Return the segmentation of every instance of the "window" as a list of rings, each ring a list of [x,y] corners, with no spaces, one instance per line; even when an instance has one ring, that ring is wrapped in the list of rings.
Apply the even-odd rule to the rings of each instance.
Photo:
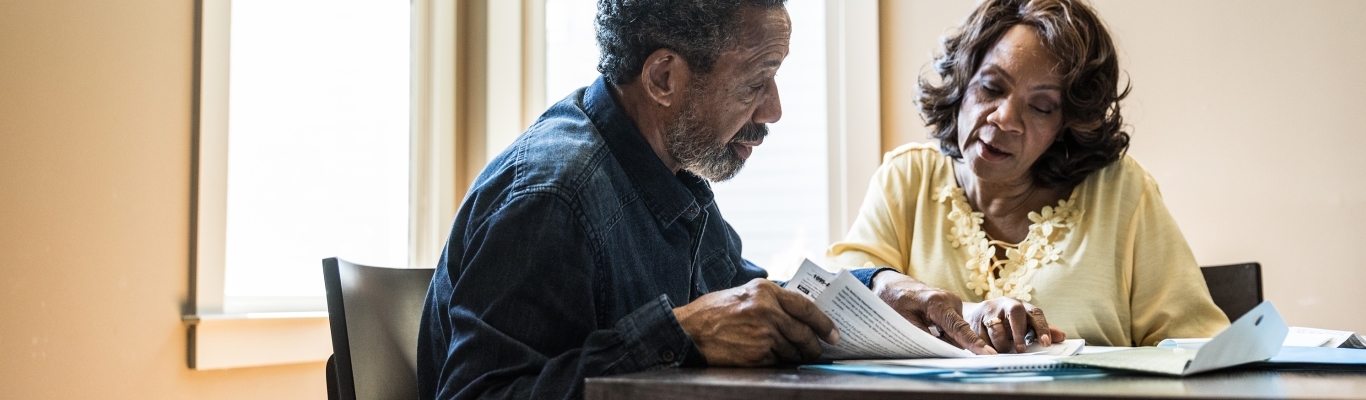
[[[324,360],[331,352],[320,260],[335,256],[363,264],[394,267],[433,266],[457,201],[454,186],[454,3],[433,0],[393,1],[344,0],[201,0],[199,7],[196,137],[192,294],[184,319],[190,324],[190,368],[208,369]]]
[[[336,256],[361,264],[400,267],[408,265],[409,88],[410,6],[405,1],[234,0],[231,9],[228,115],[228,141],[224,313],[272,311],[325,311],[320,259]]]

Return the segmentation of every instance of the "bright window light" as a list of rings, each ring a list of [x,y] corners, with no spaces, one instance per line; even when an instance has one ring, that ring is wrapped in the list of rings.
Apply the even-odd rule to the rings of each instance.
[[[334,256],[369,265],[407,267],[408,243],[410,8],[408,1],[236,0],[232,2],[229,104],[229,140],[225,285],[225,308],[251,303],[242,299],[316,297],[324,295],[320,260]]]
[[[546,93],[545,98],[548,106],[555,104],[577,89],[589,85],[600,75],[596,69],[600,53],[598,49],[595,34],[596,0],[546,0],[545,6],[546,62]]]

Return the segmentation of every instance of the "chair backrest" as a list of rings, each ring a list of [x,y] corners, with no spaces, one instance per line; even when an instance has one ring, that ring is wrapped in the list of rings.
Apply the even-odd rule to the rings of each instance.
[[[328,365],[335,365],[335,372],[329,372],[329,381],[335,378],[335,387],[329,387],[329,396],[334,390],[339,399],[417,399],[416,365],[416,348],[421,315],[426,293],[434,270],[429,268],[413,269],[370,267],[351,263],[337,258],[323,259],[324,276],[334,354]]]
[[[1202,267],[1201,270],[1214,302],[1226,315],[1231,322],[1261,303],[1263,300],[1260,264],[1255,262],[1248,263]]]

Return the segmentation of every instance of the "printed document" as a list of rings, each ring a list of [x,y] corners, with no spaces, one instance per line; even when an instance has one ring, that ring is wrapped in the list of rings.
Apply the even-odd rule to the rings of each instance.
[[[911,358],[956,358],[973,356],[969,351],[958,348],[927,333],[916,327],[875,295],[848,271],[828,272],[809,260],[805,260],[793,279],[787,283],[786,288],[807,297],[834,322],[840,334],[839,343],[832,345],[823,342],[822,360]]]

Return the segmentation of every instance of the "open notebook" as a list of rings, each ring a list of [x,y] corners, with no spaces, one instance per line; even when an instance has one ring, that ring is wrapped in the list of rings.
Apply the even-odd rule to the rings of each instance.
[[[1250,363],[1267,360],[1277,355],[1288,333],[1288,327],[1270,302],[1264,302],[1248,312],[1197,350],[1182,348],[1145,347],[1093,354],[1084,354],[1064,359],[1064,363],[1072,365],[1128,370],[1174,376],[1185,376]]]

